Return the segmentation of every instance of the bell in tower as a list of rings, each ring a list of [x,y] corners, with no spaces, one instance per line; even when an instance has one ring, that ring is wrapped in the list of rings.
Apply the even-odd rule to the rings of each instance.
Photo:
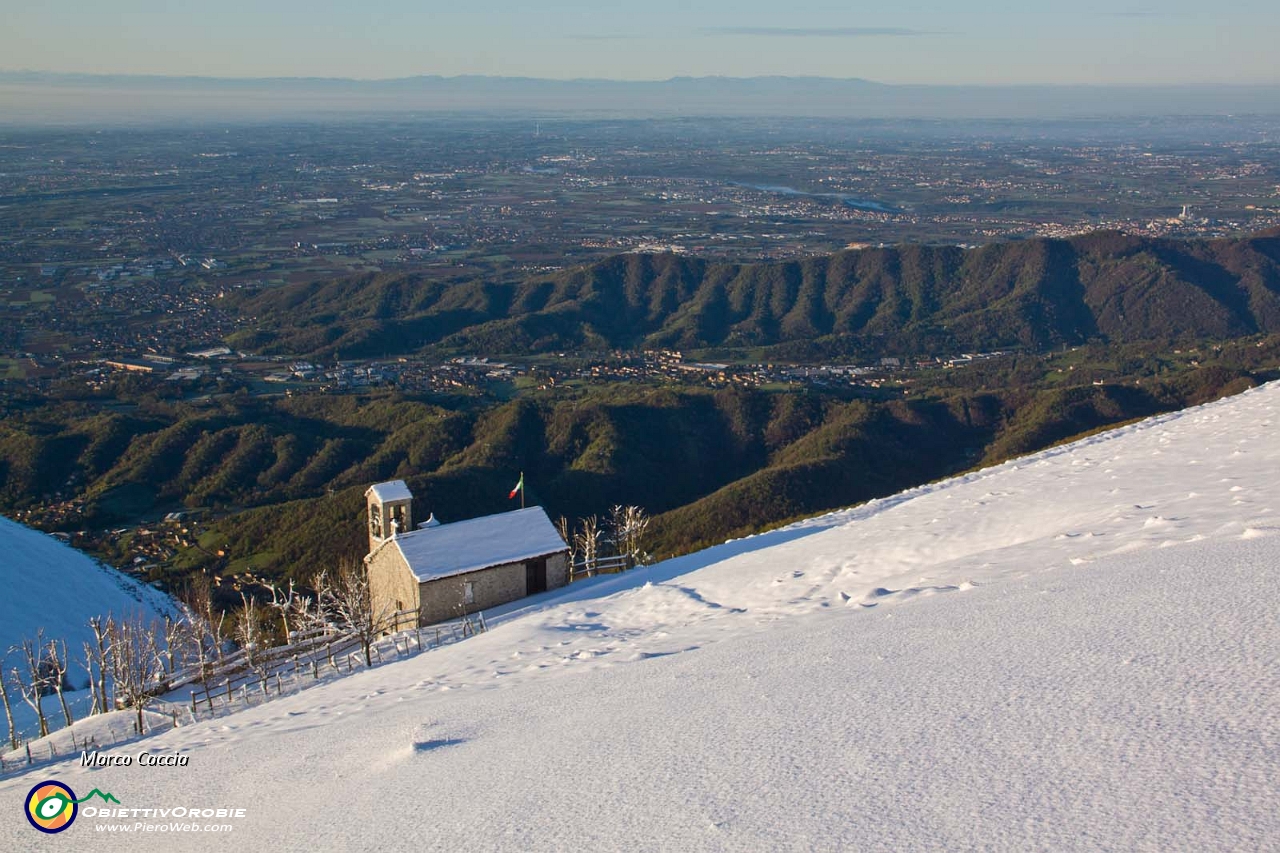
[[[374,551],[385,541],[412,530],[412,494],[402,479],[372,485],[365,493],[367,502],[370,554]]]

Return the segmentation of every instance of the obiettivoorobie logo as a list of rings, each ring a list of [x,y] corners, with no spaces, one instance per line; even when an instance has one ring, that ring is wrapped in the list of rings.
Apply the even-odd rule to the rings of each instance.
[[[78,813],[78,804],[89,800],[96,796],[107,802],[120,803],[111,793],[104,793],[96,788],[83,798],[77,799],[73,791],[66,785],[55,780],[47,780],[36,785],[31,789],[25,802],[24,811],[28,820],[34,828],[42,832],[51,834],[60,832],[68,828],[75,820]]]

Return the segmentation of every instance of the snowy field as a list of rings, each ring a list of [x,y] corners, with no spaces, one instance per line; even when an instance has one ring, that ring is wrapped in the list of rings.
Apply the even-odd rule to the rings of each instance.
[[[7,671],[21,663],[21,654],[9,651],[26,639],[35,640],[37,630],[43,627],[45,640],[58,639],[64,641],[71,661],[67,677],[75,686],[87,686],[82,646],[94,638],[87,621],[94,616],[161,616],[171,610],[168,597],[94,560],[50,536],[0,517],[0,667]],[[36,715],[11,691],[16,721],[21,731],[34,731]],[[45,710],[53,725],[61,725],[63,720],[56,696],[45,699]],[[89,693],[85,690],[67,696],[77,714],[90,706]]]
[[[1280,384],[1153,420],[981,472],[622,575],[582,582],[496,615],[487,634],[210,722],[166,732],[124,751],[186,754],[189,766],[85,769],[73,761],[0,781],[0,850],[209,850],[1098,850],[1280,850],[1280,473]],[[245,808],[229,832],[105,832],[94,824],[170,824],[159,816],[107,821],[83,816],[61,837],[35,833],[19,815],[28,788],[47,777],[61,779],[81,796],[94,788],[113,793],[125,808]]]

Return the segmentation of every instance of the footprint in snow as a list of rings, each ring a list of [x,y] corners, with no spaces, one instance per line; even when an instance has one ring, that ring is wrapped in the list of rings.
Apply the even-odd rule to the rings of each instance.
[[[412,740],[412,751],[417,754],[432,752],[444,748],[465,744],[469,739],[459,736],[450,736],[446,733],[440,731],[436,724],[425,724],[420,726],[415,730]]]

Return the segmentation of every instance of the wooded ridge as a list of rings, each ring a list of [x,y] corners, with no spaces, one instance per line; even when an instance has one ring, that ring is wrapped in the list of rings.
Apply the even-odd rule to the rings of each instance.
[[[249,322],[233,341],[238,347],[269,353],[362,357],[429,351],[506,355],[573,349],[702,348],[764,348],[774,357],[934,354],[1016,347],[1039,349],[1094,340],[1115,343],[1221,339],[1280,330],[1280,235],[1269,233],[1241,239],[1171,241],[1099,232],[1067,240],[1037,239],[975,248],[913,245],[848,251],[798,261],[746,264],[715,263],[684,255],[623,254],[594,264],[512,282],[432,280],[417,274],[382,274],[290,286],[230,301]]]

